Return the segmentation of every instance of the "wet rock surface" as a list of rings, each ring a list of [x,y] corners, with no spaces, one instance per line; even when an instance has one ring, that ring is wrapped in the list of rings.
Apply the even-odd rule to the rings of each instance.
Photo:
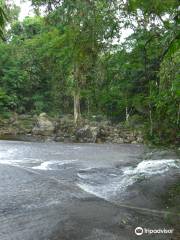
[[[107,144],[80,144],[40,143],[5,141],[0,141],[0,220],[1,224],[0,233],[1,240],[75,240],[114,240],[118,239],[129,240],[143,239],[154,240],[178,239],[178,229],[167,221],[170,214],[172,215],[171,209],[167,209],[162,202],[161,195],[166,192],[166,188],[178,183],[180,176],[180,163],[175,153],[160,152],[156,156],[156,151],[151,150],[142,145],[130,144],[113,145]],[[169,229],[174,228],[174,235],[160,234],[144,234],[140,237],[136,236],[134,231],[137,226],[151,229],[164,228]],[[178,221],[179,217],[175,209],[173,209]]]

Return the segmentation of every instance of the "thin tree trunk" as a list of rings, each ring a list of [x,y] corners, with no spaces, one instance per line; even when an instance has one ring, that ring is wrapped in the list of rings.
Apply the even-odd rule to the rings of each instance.
[[[179,104],[177,116],[177,126],[179,126],[180,113],[180,104]]]
[[[128,107],[126,107],[126,121],[128,124],[129,118]]]
[[[79,120],[80,118],[80,97],[79,90],[76,90],[74,93],[74,121],[76,125]]]
[[[153,134],[153,125],[152,116],[152,112],[150,104],[149,105],[149,113],[150,127],[150,136],[154,135]]]
[[[87,111],[89,117],[90,111],[90,102],[88,97],[87,100]]]
[[[79,84],[79,80],[80,78],[77,64],[75,64],[74,67],[74,80],[75,84],[73,85],[75,85],[74,96],[74,121],[76,125],[78,121],[79,121],[80,117],[80,95]]]

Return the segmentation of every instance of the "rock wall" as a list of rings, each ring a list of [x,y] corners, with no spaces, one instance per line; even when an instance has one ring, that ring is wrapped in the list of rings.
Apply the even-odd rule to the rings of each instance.
[[[18,139],[21,135],[25,140],[29,137],[29,140],[50,140],[60,142],[69,142],[92,143],[114,143],[118,144],[125,143],[143,143],[143,137],[142,133],[138,130],[126,128],[120,124],[116,125],[112,125],[110,122],[106,121],[96,122],[98,121],[90,121],[86,119],[82,119],[78,125],[75,125],[72,116],[65,116],[57,119],[53,119],[49,117],[46,113],[42,113],[38,116],[33,117],[28,115],[14,116],[10,119],[6,121],[0,121],[0,139],[8,138],[12,137]]]

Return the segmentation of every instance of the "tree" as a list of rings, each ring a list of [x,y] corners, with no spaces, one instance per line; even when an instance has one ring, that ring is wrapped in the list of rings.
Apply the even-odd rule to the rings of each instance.
[[[5,6],[2,1],[0,4],[0,38],[3,38],[3,29],[5,25],[6,17],[4,10]]]
[[[11,28],[4,33],[6,41],[0,43],[0,97],[1,113],[14,110],[18,113],[39,113],[44,111],[52,115],[56,115],[74,113],[74,120],[77,125],[80,116],[102,115],[114,122],[126,122],[130,126],[134,119],[139,119],[143,125],[144,131],[148,139],[156,143],[167,140],[168,143],[177,142],[180,113],[178,84],[179,80],[178,68],[179,60],[179,34],[178,29],[179,19],[177,5],[177,0],[167,1],[162,6],[161,1],[131,0],[127,1],[87,0],[64,0],[58,1],[32,0],[37,12],[36,16],[25,18],[22,22],[18,21],[18,8],[8,5],[8,17]],[[133,29],[133,33],[123,42],[119,41],[121,27]],[[46,16],[41,17],[38,7],[44,4],[47,8]]]
[[[74,116],[75,124],[79,120],[80,114],[80,106],[81,90],[85,88],[86,84],[89,79],[89,74],[94,66],[97,58],[98,54],[100,54],[105,45],[104,41],[108,41],[108,40],[113,38],[116,32],[117,24],[115,20],[115,11],[113,1],[109,2],[104,0],[88,1],[82,1],[78,0],[74,1],[69,0],[67,1],[63,1],[57,6],[56,1],[52,2],[57,9],[54,11],[56,20],[55,21],[57,25],[57,20],[64,27],[66,34],[67,41],[64,47],[68,47],[71,51],[71,64],[72,68],[70,71],[69,79],[72,80],[72,90],[74,97]],[[34,4],[42,4],[47,2],[37,1],[33,1]],[[54,8],[48,4],[48,9],[51,10]]]

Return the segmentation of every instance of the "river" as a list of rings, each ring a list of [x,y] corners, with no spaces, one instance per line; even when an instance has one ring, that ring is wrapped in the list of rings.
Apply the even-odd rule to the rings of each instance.
[[[150,234],[144,233],[140,236],[137,236],[134,231],[136,227],[140,227],[150,229],[170,229],[173,227],[168,224],[166,217],[169,213],[162,202],[161,197],[168,187],[180,180],[180,162],[175,153],[171,152],[148,149],[146,146],[133,144],[116,145],[104,144],[62,144],[50,142],[44,143],[13,141],[0,141],[0,236],[0,240],[124,240],[145,239],[152,240],[171,239],[172,235],[170,233],[164,234]]]

